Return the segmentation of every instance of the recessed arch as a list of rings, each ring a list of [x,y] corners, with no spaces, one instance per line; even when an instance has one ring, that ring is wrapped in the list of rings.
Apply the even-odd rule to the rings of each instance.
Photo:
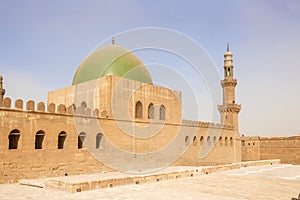
[[[202,135],[200,138],[200,145],[202,145],[204,140],[204,137]]]
[[[154,107],[153,103],[150,103],[148,107],[148,119],[154,119]]]
[[[80,106],[82,109],[86,109],[87,107],[87,103],[84,101],[82,101]]]
[[[143,116],[143,106],[141,102],[142,101],[137,101],[135,105],[135,118],[142,118]]]
[[[213,142],[216,143],[217,139],[217,137],[215,135],[213,138]]]
[[[196,146],[197,146],[197,137],[195,135],[193,138],[193,145]]]
[[[96,149],[103,148],[102,143],[103,137],[103,133],[98,133],[96,136]]]
[[[164,105],[161,105],[160,108],[160,112],[159,119],[161,120],[165,120],[166,118],[166,110]]]
[[[65,140],[67,136],[66,132],[65,131],[61,131],[58,135],[58,149],[63,149],[64,147]]]
[[[209,136],[207,136],[207,144],[210,145],[211,141],[211,137]]]
[[[196,142],[197,138],[195,135],[193,138],[193,142]]]
[[[186,136],[185,139],[185,146],[188,146],[189,144],[189,136]]]
[[[242,140],[241,142],[241,146],[245,146],[245,140]]]
[[[83,147],[83,143],[86,137],[86,133],[85,132],[81,132],[80,134],[79,132],[78,139],[78,149],[82,149]]]
[[[45,132],[41,130],[40,130],[36,133],[35,138],[35,149],[42,149],[43,147],[43,143],[45,135]]]
[[[222,145],[222,139],[223,139],[221,135],[219,138],[219,144]]]
[[[7,148],[12,149],[18,149],[18,145],[20,136],[20,131],[17,129],[15,129],[11,131],[10,132],[8,137],[9,141],[9,147]]]

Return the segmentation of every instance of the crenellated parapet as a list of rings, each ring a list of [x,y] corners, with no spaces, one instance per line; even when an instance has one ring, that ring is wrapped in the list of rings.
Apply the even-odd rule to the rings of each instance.
[[[93,109],[87,107],[85,103],[86,102],[82,102],[80,106],[77,106],[74,104],[70,106],[65,106],[67,105],[61,104],[57,105],[53,103],[47,104],[43,102],[39,102],[36,104],[34,100],[29,100],[25,102],[21,99],[14,100],[16,101],[12,105],[12,101],[9,97],[5,97],[3,101],[2,106],[0,106],[0,110],[3,109],[15,110],[28,112],[28,111],[41,113],[45,113],[50,114],[48,113],[72,115],[81,116],[102,117],[98,115],[100,114],[98,109],[91,110]]]
[[[233,129],[234,127],[229,125],[225,125],[217,123],[207,122],[198,121],[194,120],[189,120],[183,119],[181,125],[188,126],[195,126],[203,128],[218,128]]]

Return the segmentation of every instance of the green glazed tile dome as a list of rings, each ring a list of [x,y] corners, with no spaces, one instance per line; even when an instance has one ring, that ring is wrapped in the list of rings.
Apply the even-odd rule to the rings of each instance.
[[[122,77],[145,83],[152,84],[152,79],[150,73],[144,65],[139,58],[130,51],[120,46],[115,44],[111,44],[97,49],[85,58],[78,68],[74,76],[72,85],[82,83],[91,80],[106,76],[111,75]]]

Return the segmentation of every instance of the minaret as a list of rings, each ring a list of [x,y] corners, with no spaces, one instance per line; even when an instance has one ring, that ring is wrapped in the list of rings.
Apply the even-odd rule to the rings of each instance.
[[[229,50],[229,44],[227,44],[227,50],[224,55],[224,78],[221,82],[221,83],[223,90],[223,105],[218,105],[218,109],[221,115],[221,123],[225,125],[230,125],[234,126],[234,129],[238,131],[238,115],[241,109],[241,105],[237,104],[236,105],[235,94],[235,88],[237,84],[237,81],[238,80],[234,79],[233,73],[234,75],[233,66],[233,58],[232,60],[233,55]]]
[[[113,35],[112,40],[112,44],[115,44],[115,39]]]
[[[3,87],[3,78],[0,74],[0,108],[2,106],[4,94],[5,94],[5,89]]]

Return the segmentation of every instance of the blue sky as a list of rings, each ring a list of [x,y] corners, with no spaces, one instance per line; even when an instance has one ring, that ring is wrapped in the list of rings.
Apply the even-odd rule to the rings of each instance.
[[[176,30],[192,38],[206,50],[222,75],[223,55],[228,41],[231,45],[231,50],[234,54],[235,76],[238,80],[237,93],[237,102],[243,105],[240,115],[240,133],[247,135],[294,135],[300,133],[299,117],[300,109],[300,68],[299,64],[300,46],[300,0],[253,0],[243,1],[237,0],[219,1],[215,0],[207,1],[116,1],[7,1],[1,0],[0,5],[0,72],[4,77],[4,85],[7,90],[7,95],[14,99],[20,98],[46,101],[47,92],[70,85],[74,74],[78,66],[91,50],[104,40],[123,31],[136,28],[147,27],[160,27]],[[207,95],[199,93],[200,109],[200,120],[209,121],[211,116],[205,106],[207,101]],[[169,56],[156,56],[156,62],[174,64]],[[196,118],[191,112],[192,108],[184,105],[184,118]],[[147,55],[141,55],[141,59],[144,63],[153,62]],[[154,79],[159,80],[165,78],[156,74]],[[187,96],[183,102],[189,101]],[[212,109],[216,109],[216,105],[212,105]],[[174,84],[175,89],[181,89]]]

